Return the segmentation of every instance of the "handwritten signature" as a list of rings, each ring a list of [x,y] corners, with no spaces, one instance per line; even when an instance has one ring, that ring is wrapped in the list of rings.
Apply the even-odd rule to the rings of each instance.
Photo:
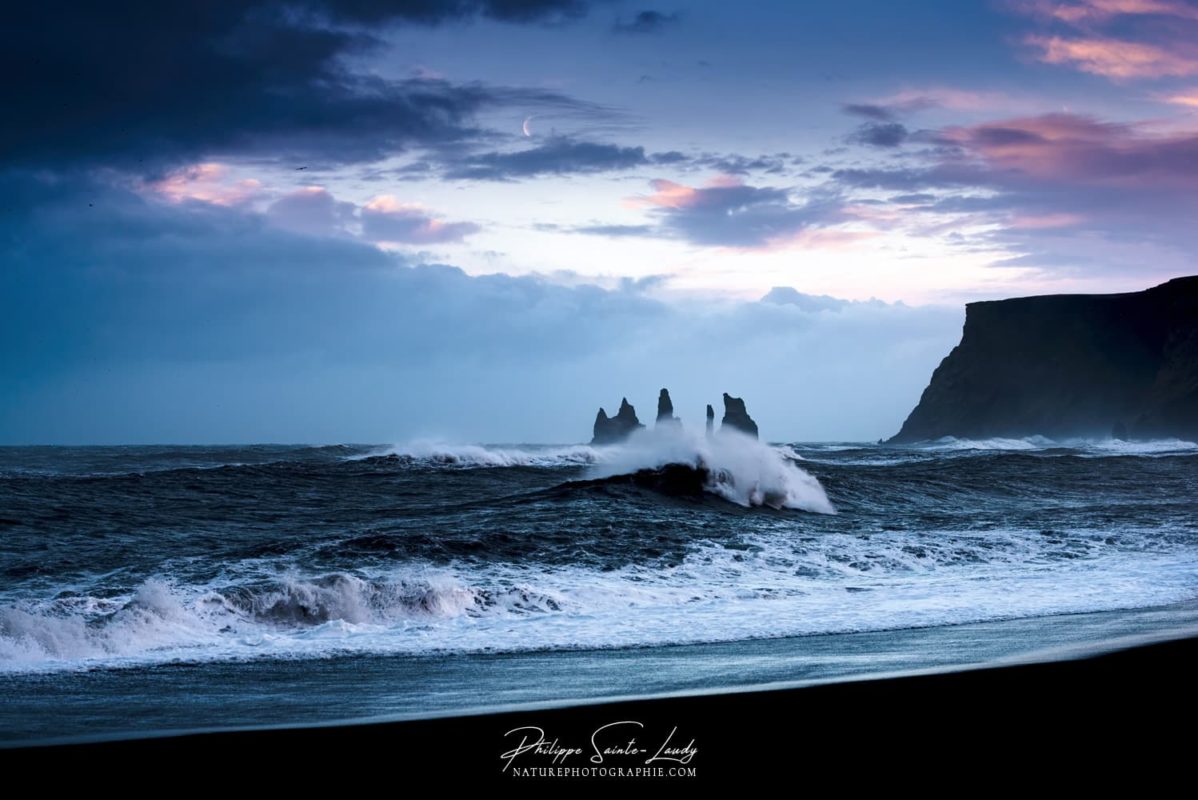
[[[505,738],[520,735],[520,743],[500,755],[505,771],[519,758],[526,756],[549,758],[553,765],[564,765],[570,760],[589,753],[588,759],[591,764],[602,765],[609,759],[626,758],[644,759],[641,763],[648,765],[661,762],[689,764],[698,752],[694,739],[681,746],[674,742],[679,729],[676,725],[657,747],[638,741],[636,731],[629,728],[644,729],[645,725],[639,721],[625,720],[602,725],[591,734],[588,748],[563,744],[559,738],[549,739],[544,729],[536,726],[524,726],[512,729],[504,734]]]

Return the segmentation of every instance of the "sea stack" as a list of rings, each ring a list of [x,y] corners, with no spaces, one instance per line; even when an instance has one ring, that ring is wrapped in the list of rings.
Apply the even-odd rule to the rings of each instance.
[[[594,422],[592,445],[612,444],[625,440],[636,430],[645,427],[639,421],[633,406],[624,397],[616,416],[609,418],[604,408],[600,408]]]
[[[659,394],[655,426],[681,426],[681,420],[673,415],[673,405],[667,388],[662,388]]]
[[[725,410],[721,425],[721,433],[724,429],[731,428],[758,439],[758,429],[757,425],[748,414],[743,399],[733,397],[724,392],[723,399]],[[709,420],[713,417],[709,405]]]
[[[714,428],[714,420],[715,414],[714,409],[711,404],[707,404],[706,409],[706,435],[709,440],[712,437]]]

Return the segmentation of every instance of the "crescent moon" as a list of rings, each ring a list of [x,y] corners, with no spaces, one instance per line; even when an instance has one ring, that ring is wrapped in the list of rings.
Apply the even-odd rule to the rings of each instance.
[[[523,121],[522,126],[523,135],[526,137],[531,137],[532,135],[530,123],[533,118],[534,117],[530,116]]]

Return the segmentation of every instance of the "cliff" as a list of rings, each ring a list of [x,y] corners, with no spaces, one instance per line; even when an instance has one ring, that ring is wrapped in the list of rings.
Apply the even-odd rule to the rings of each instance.
[[[945,437],[980,438],[1040,435],[1051,438],[1092,437],[1198,439],[1198,280],[1197,276],[1176,279],[1142,292],[1107,295],[1057,295],[968,303],[962,339],[935,371],[920,400],[891,442],[907,442]]]

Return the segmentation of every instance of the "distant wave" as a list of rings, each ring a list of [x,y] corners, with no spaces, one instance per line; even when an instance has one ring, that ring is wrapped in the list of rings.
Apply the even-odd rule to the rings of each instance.
[[[937,451],[1034,451],[1060,449],[1076,450],[1084,454],[1113,455],[1151,455],[1198,452],[1198,443],[1173,438],[1156,440],[1084,439],[1079,438],[1055,440],[1040,436],[1033,436],[1022,438],[1010,438],[998,437],[983,439],[956,438],[951,436],[928,442],[909,445],[911,449]]]
[[[514,467],[555,467],[594,464],[600,457],[597,449],[586,445],[564,446],[535,446],[513,447],[458,444],[422,440],[406,444],[377,448],[365,453],[349,456],[350,461],[377,458],[390,458],[409,463],[467,468]]]

